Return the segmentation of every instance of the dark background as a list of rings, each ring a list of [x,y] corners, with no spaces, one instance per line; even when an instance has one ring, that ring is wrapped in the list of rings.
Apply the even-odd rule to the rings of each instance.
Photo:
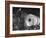
[[[17,7],[13,7],[13,14],[17,14],[16,13],[18,10],[19,9],[21,8],[21,12],[22,10],[24,14],[26,12],[28,15],[30,13],[36,15],[36,16],[40,16],[40,8],[27,8]]]

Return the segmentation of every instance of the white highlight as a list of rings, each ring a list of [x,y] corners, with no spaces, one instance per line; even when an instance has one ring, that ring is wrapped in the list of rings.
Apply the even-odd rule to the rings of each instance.
[[[39,17],[36,16],[31,14],[28,14],[25,19],[25,24],[26,22],[27,26],[38,25],[39,25],[39,21],[40,21]],[[28,20],[31,19],[31,21]]]

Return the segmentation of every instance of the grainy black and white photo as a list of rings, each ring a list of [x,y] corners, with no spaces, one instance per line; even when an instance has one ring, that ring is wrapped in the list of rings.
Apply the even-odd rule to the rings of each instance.
[[[13,31],[20,30],[39,30],[40,28],[40,8],[30,8],[18,7],[12,7],[13,12],[12,15],[13,13],[12,19],[13,17],[13,26],[12,24],[13,28]]]

